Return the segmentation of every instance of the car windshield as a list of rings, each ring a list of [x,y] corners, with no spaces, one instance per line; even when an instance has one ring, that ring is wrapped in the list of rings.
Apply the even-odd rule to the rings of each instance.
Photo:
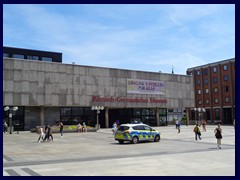
[[[120,126],[118,129],[118,131],[124,131],[129,129],[129,127],[127,126]]]

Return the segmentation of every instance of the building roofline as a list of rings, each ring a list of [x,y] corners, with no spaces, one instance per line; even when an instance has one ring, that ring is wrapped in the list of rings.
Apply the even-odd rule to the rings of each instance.
[[[62,52],[47,51],[42,50],[38,50],[25,48],[12,47],[8,46],[3,46],[3,48],[12,49],[20,50],[33,51],[47,53],[51,53],[62,54]]]
[[[235,62],[235,58],[232,58],[224,60],[211,63],[210,63],[203,65],[190,68],[187,69],[187,71],[190,71],[196,69],[205,68],[210,66],[214,66],[220,64],[225,64],[227,62],[231,62],[229,61],[234,62]]]

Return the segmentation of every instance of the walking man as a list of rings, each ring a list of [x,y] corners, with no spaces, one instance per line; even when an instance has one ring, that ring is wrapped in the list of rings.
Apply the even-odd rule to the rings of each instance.
[[[197,123],[196,126],[194,128],[193,132],[195,132],[195,140],[198,140],[198,137],[200,141],[201,139],[201,134],[200,129]]]
[[[59,126],[60,128],[61,138],[63,138],[63,125],[62,121],[60,121]]]

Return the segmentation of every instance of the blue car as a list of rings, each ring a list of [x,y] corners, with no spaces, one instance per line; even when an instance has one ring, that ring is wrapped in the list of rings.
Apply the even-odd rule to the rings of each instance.
[[[161,136],[160,132],[145,124],[141,124],[143,123],[139,124],[122,124],[117,130],[115,134],[115,140],[122,144],[125,142],[123,141],[129,141],[134,144],[135,144],[141,141],[150,141],[159,142],[161,137]]]

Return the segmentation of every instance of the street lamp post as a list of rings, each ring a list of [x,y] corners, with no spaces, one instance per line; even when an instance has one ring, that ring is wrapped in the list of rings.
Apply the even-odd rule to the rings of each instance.
[[[4,111],[9,111],[9,120],[10,134],[12,134],[12,119],[13,111],[17,111],[19,109],[17,108],[19,107],[15,106],[12,108],[8,107],[10,106],[5,106],[7,107],[4,107]]]
[[[102,106],[92,106],[91,108],[92,110],[96,110],[97,116],[97,130],[99,130],[99,116],[98,116],[101,110],[104,110],[104,107]]]
[[[199,119],[201,123],[203,117],[203,113],[206,111],[205,108],[199,108],[201,107],[197,108],[195,106],[194,110],[195,112],[198,111],[199,113]],[[198,118],[197,120],[197,125],[198,123]]]

